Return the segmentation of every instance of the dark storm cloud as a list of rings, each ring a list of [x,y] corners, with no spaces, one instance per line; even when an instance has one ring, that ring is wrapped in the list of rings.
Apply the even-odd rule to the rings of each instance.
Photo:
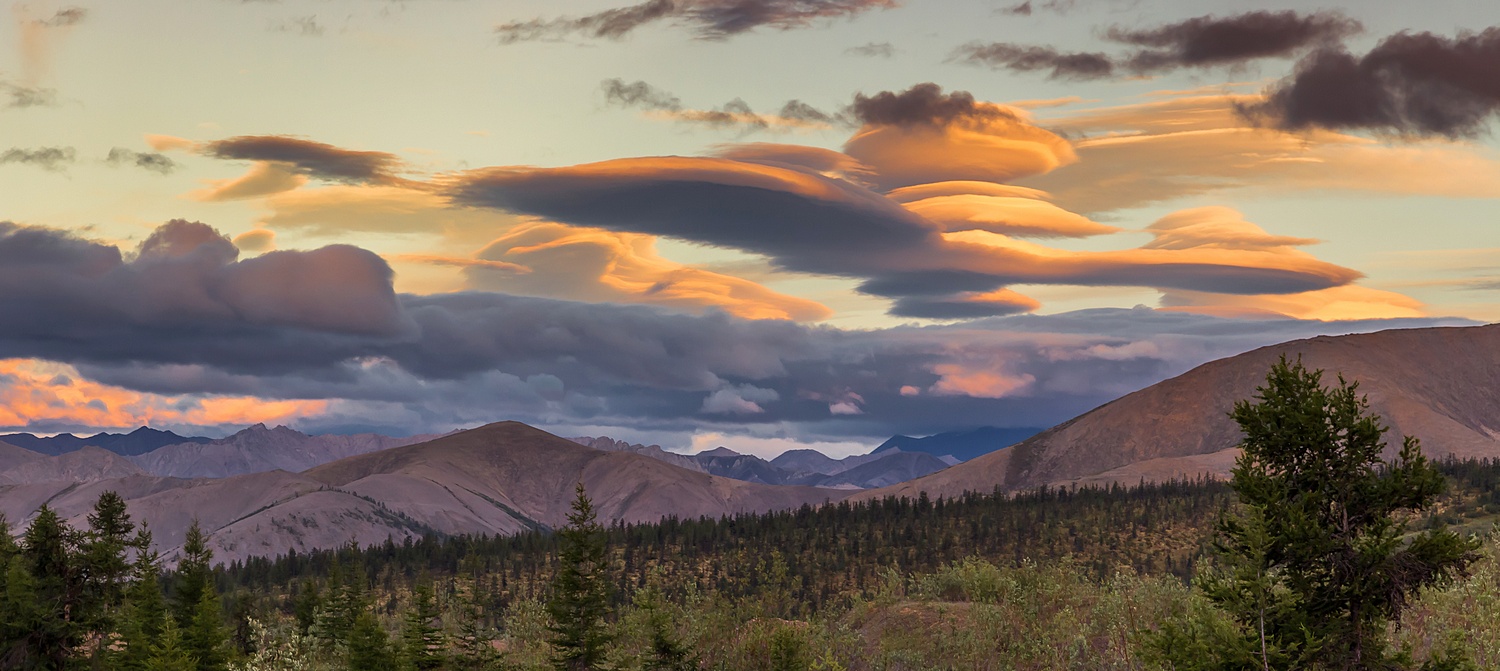
[[[1116,65],[1111,57],[1103,53],[1063,52],[1051,47],[998,43],[969,43],[956,50],[953,59],[964,63],[1020,72],[1047,71],[1052,79],[1067,80],[1098,79],[1113,76]]]
[[[1336,43],[1363,30],[1361,23],[1338,12],[1299,13],[1292,11],[1257,11],[1225,17],[1205,16],[1147,29],[1109,28],[1103,35],[1108,40],[1143,48],[1133,53],[1113,55],[1101,52],[1064,52],[1051,47],[1000,42],[967,44],[957,49],[951,59],[964,63],[1017,72],[1047,72],[1051,79],[1068,80],[1102,79],[1125,73],[1139,75],[1182,69],[1241,65],[1255,59],[1292,56],[1307,50]]]
[[[163,154],[157,153],[138,152],[124,148],[116,147],[111,149],[105,160],[111,166],[132,166],[164,175],[170,174],[181,166]]]
[[[1363,30],[1359,22],[1338,12],[1321,12],[1306,14],[1290,11],[1257,11],[1223,18],[1210,16],[1199,17],[1150,29],[1132,30],[1116,26],[1106,32],[1107,39],[1150,49],[1130,56],[1125,65],[1133,71],[1146,72],[1187,67],[1200,67],[1242,63],[1253,59],[1290,56],[1314,46],[1336,43]]]
[[[875,43],[874,42],[846,49],[842,52],[847,55],[866,57],[889,58],[893,57],[896,53],[896,49],[891,43],[887,42]]]
[[[988,119],[999,117],[1014,118],[1011,114],[995,106],[981,104],[967,91],[953,91],[945,94],[939,85],[932,83],[921,83],[901,92],[884,91],[870,96],[857,93],[848,111],[856,120],[864,124],[896,126],[941,126],[967,120]]]
[[[895,0],[649,0],[640,4],[609,10],[581,17],[543,18],[510,22],[495,28],[501,44],[559,38],[575,34],[590,38],[621,39],[643,25],[668,20],[687,26],[701,39],[724,39],[765,26],[783,30],[802,28],[817,20],[853,16],[872,9],[895,7]]]
[[[32,149],[12,148],[0,154],[0,164],[15,163],[33,165],[49,171],[60,172],[64,170],[76,160],[76,150],[71,147],[41,147]]]
[[[208,155],[223,159],[262,161],[291,164],[298,173],[326,180],[346,183],[381,182],[396,180],[394,172],[402,163],[397,156],[384,152],[348,150],[324,143],[286,136],[271,135],[267,136],[238,136],[205,144],[203,151]]]
[[[1386,38],[1367,54],[1357,57],[1339,48],[1323,48],[1302,59],[1293,75],[1270,87],[1265,103],[1243,110],[1250,119],[1282,128],[1295,130],[1311,128],[1360,129],[1402,134],[1471,137],[1485,133],[1489,122],[1500,110],[1500,28],[1492,27],[1477,33],[1462,33],[1452,38],[1426,33],[1401,33]]]
[[[55,230],[0,224],[0,358],[41,358],[73,364],[87,378],[139,391],[172,394],[249,394],[270,398],[337,399],[324,424],[364,422],[413,430],[439,430],[507,418],[543,423],[597,423],[647,429],[785,423],[800,433],[882,437],[897,432],[929,432],[982,424],[1027,425],[1051,423],[1214,357],[1302,335],[1434,322],[1327,323],[1228,320],[1147,310],[1096,310],[1087,314],[1015,317],[939,327],[846,331],[785,321],[745,320],[718,312],[689,316],[652,307],[585,303],[477,292],[426,296],[394,295],[390,268],[370,252],[346,246],[275,252],[242,261],[227,238],[203,224],[175,220],[159,228],[132,253]],[[761,413],[704,416],[707,398],[750,390],[760,399]],[[831,415],[830,400],[858,399],[866,414],[856,419]],[[1014,388],[993,385],[997,379],[1014,381]]]

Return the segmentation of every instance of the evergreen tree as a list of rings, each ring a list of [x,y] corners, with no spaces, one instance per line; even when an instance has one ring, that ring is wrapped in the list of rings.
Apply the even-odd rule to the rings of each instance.
[[[423,579],[413,590],[412,603],[408,609],[402,636],[403,642],[403,650],[408,667],[421,671],[439,668],[444,664],[443,652],[445,644],[443,633],[435,624],[441,615],[435,600],[431,584]]]
[[[211,569],[212,551],[207,545],[207,539],[195,517],[186,533],[174,581],[172,609],[180,629],[188,629],[204,594],[214,589]]]
[[[35,657],[36,642],[32,638],[40,633],[45,616],[52,613],[44,612],[43,605],[38,599],[35,582],[21,555],[17,553],[12,555],[5,567],[4,580],[5,591],[0,594],[0,669],[27,669],[40,667],[40,660]]]
[[[555,649],[554,666],[561,671],[581,671],[597,669],[603,661],[609,638],[605,625],[612,582],[608,574],[607,551],[604,529],[598,522],[596,513],[581,481],[577,486],[567,525],[557,531],[559,564],[552,583],[547,609],[553,621],[550,627],[553,636],[551,641]]]
[[[352,671],[395,671],[397,667],[387,634],[370,611],[362,611],[355,619],[348,640],[348,668]]]
[[[12,625],[30,631],[24,641],[25,651],[22,656],[33,668],[64,669],[73,650],[82,640],[84,631],[74,616],[80,612],[78,600],[82,592],[76,554],[76,536],[51,508],[43,505],[24,534],[18,557],[22,568],[29,575],[29,579],[13,573],[10,578],[21,583],[28,582],[34,609],[15,603],[22,617],[31,618]],[[22,586],[18,585],[17,602],[26,597],[20,593]]]
[[[201,671],[224,671],[227,667],[229,640],[228,632],[225,626],[221,602],[215,590],[211,587],[204,591],[193,613],[189,626],[183,633],[183,639],[187,650],[197,661],[196,670]]]
[[[160,628],[162,633],[158,644],[153,651],[147,667],[154,671],[194,671],[200,667],[183,638],[174,618],[164,617]]]
[[[1281,357],[1252,401],[1237,402],[1232,415],[1245,435],[1231,485],[1242,503],[1240,513],[1222,520],[1214,548],[1221,566],[1199,582],[1206,596],[1240,625],[1227,640],[1193,642],[1178,628],[1161,641],[1176,669],[1318,669],[1367,670],[1400,668],[1384,643],[1388,622],[1397,619],[1419,589],[1460,576],[1476,557],[1476,544],[1440,527],[1404,540],[1408,527],[1396,514],[1427,509],[1446,486],[1441,472],[1424,458],[1415,439],[1407,436],[1394,460],[1383,461],[1385,427],[1369,413],[1367,399],[1341,377],[1336,388],[1323,388],[1320,373]]]
[[[675,630],[673,619],[660,589],[653,585],[640,591],[636,596],[635,606],[646,614],[646,625],[651,637],[649,655],[644,661],[642,668],[646,671],[689,671],[698,668],[698,663],[689,646],[681,641]]]
[[[152,547],[152,535],[143,525],[137,532],[131,544],[136,554],[131,570],[132,580],[125,593],[126,605],[121,632],[125,648],[117,663],[122,671],[149,671],[150,658],[160,641],[163,621],[169,617],[169,610],[161,590],[160,581],[161,569],[159,556]]]
[[[297,593],[293,606],[293,613],[299,632],[306,634],[315,622],[317,614],[322,605],[321,599],[316,584],[311,580],[305,580]]]
[[[83,538],[79,562],[83,585],[78,611],[74,616],[86,627],[96,633],[93,655],[103,654],[103,647],[110,645],[113,633],[117,632],[131,571],[127,551],[132,545],[131,535],[134,529],[123,498],[113,491],[106,491],[100,496],[88,517],[89,527]]]

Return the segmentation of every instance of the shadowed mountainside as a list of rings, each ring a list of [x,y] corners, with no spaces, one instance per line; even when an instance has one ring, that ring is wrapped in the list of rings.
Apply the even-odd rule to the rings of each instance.
[[[563,524],[577,483],[584,482],[604,521],[649,522],[665,516],[696,517],[791,508],[843,498],[847,492],[806,487],[776,487],[732,480],[682,468],[638,454],[595,450],[516,422],[502,422],[416,444],[345,458],[297,474],[279,470],[220,478],[175,478],[143,474],[131,462],[101,449],[49,458],[30,459],[16,467],[36,476],[24,482],[0,485],[0,510],[19,527],[45,503],[79,526],[99,494],[110,489],[122,494],[134,519],[148,523],[169,562],[194,517],[204,526],[217,558],[224,561],[357,543],[364,545],[434,533],[506,534]],[[71,458],[78,463],[105,465],[91,470],[59,467],[54,460]],[[104,467],[125,469],[120,477],[100,477]]]
[[[1011,447],[896,486],[862,493],[861,498],[892,494],[913,496],[925,490],[931,496],[954,496],[964,491],[1017,490],[1069,482],[1128,483],[1204,474],[1224,476],[1232,466],[1240,431],[1227,414],[1236,401],[1250,398],[1280,354],[1301,358],[1309,368],[1325,370],[1324,385],[1334,383],[1339,375],[1359,383],[1359,391],[1368,395],[1371,408],[1391,427],[1386,440],[1395,450],[1404,435],[1417,436],[1428,456],[1500,457],[1500,325],[1391,330],[1368,334],[1325,336],[1279,344],[1204,364],[1182,375],[1122,397]]]

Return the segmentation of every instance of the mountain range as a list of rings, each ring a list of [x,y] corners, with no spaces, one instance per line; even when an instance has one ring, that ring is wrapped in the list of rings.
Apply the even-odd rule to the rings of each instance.
[[[141,455],[165,446],[186,443],[207,443],[214,439],[202,437],[184,437],[172,432],[141,427],[127,434],[99,433],[89,436],[81,437],[66,433],[45,437],[41,437],[28,433],[20,433],[0,435],[1,442],[46,455],[56,456],[81,449],[87,446],[98,447],[120,455],[129,456]]]
[[[1021,440],[1024,429],[981,429],[922,438],[896,436],[868,454],[836,459],[811,450],[792,450],[769,460],[721,447],[691,455],[605,437],[561,438],[513,421],[440,436],[311,436],[283,427],[255,426],[223,439],[191,439],[130,455],[142,445],[182,436],[149,430],[114,435],[113,449],[58,440],[46,444],[55,455],[0,441],[0,513],[21,524],[45,503],[79,524],[100,492],[113,489],[126,499],[133,517],[148,522],[168,557],[194,516],[202,522],[219,557],[227,560],[356,542],[366,544],[427,534],[507,533],[562,524],[574,484],[583,481],[605,520],[631,522],[782,509],[849,498],[866,499],[888,495],[950,497],[969,491],[1018,491],[1044,485],[1126,484],[1189,477],[1225,477],[1237,456],[1238,429],[1227,414],[1235,402],[1253,396],[1278,356],[1299,357],[1306,365],[1356,382],[1391,429],[1388,440],[1395,447],[1404,433],[1418,437],[1429,456],[1500,457],[1500,325],[1390,331],[1293,341],[1210,362]]]

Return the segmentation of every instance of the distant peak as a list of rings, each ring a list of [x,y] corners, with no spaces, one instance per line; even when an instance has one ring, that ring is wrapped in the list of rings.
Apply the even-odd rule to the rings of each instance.
[[[742,456],[742,454],[723,446],[719,446],[711,450],[699,453],[701,456],[718,457],[723,457]]]

